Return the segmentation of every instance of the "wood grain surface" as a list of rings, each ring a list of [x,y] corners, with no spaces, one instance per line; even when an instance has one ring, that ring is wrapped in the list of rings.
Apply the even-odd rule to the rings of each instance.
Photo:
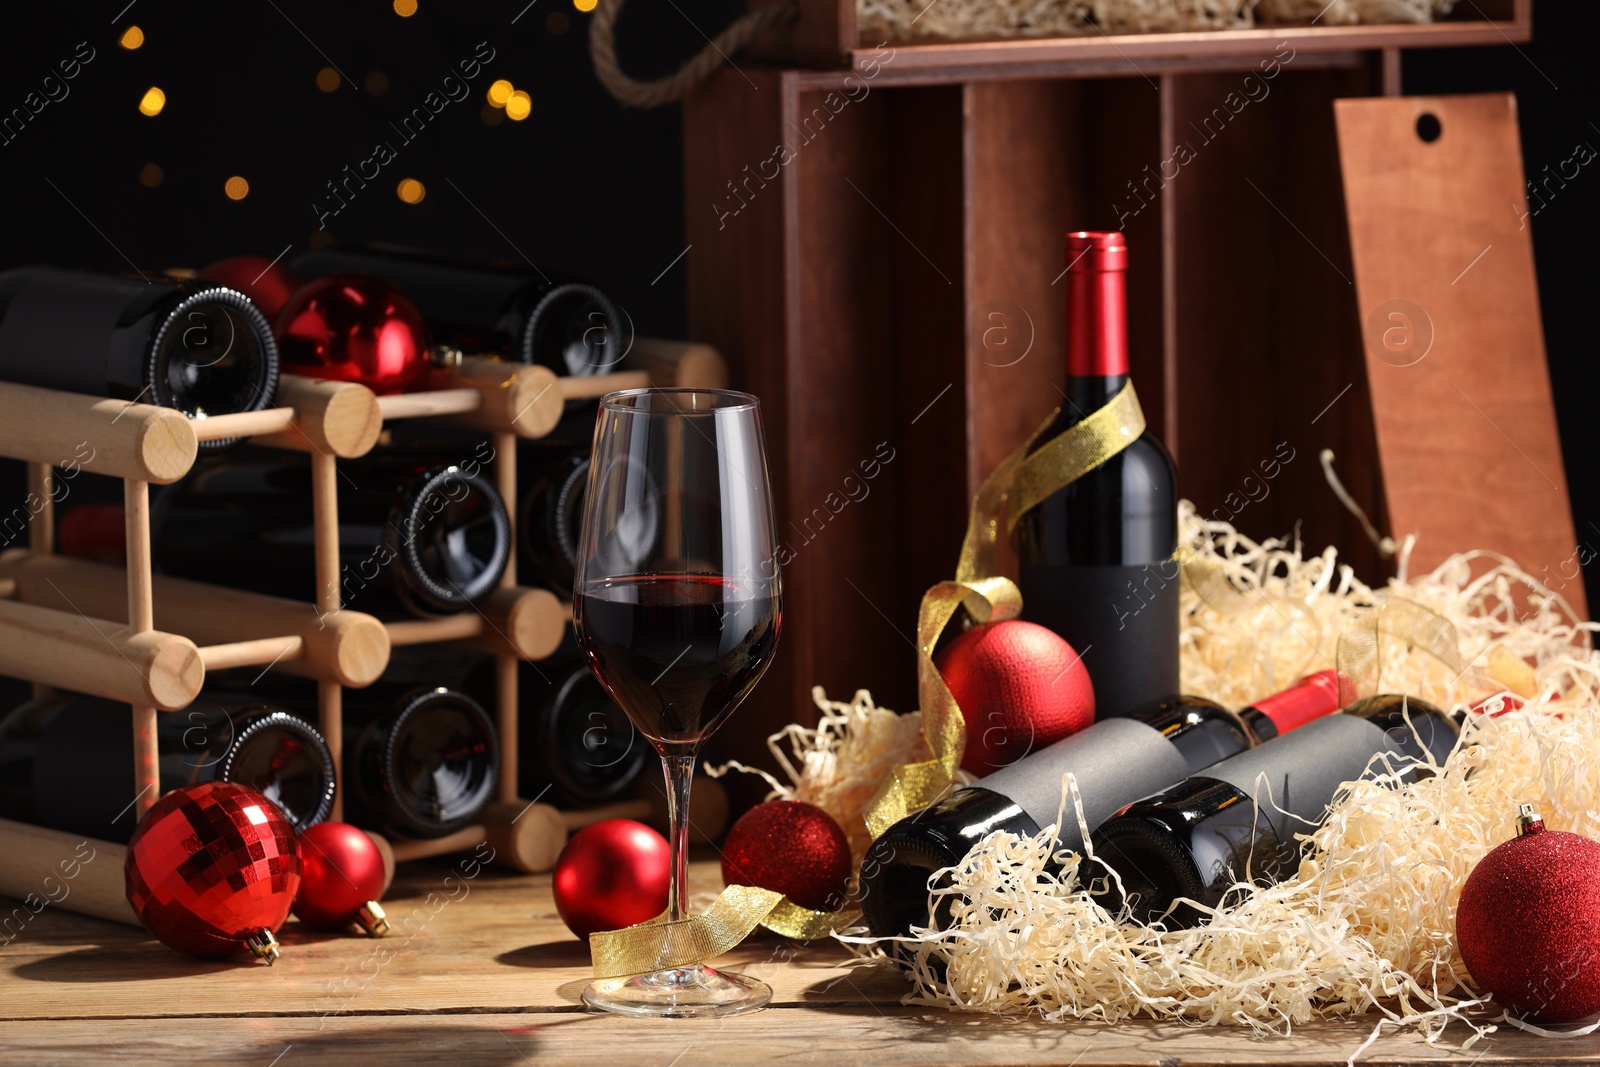
[[[284,957],[273,967],[246,961],[198,961],[172,952],[137,930],[47,907],[0,951],[0,1062],[8,1064],[229,1064],[292,1067],[308,1064],[628,1064],[720,1067],[749,1062],[790,1065],[885,1065],[1072,1064],[1080,1065],[1343,1064],[1373,1029],[1373,1016],[1297,1028],[1291,1038],[1257,1038],[1238,1028],[1203,1029],[1138,1021],[1114,1026],[1052,1023],[900,1006],[907,986],[896,970],[852,961],[836,943],[801,946],[769,935],[757,936],[718,963],[768,981],[775,993],[771,1008],[723,1020],[634,1020],[589,1013],[577,998],[588,977],[588,952],[555,917],[548,876],[515,876],[484,866],[472,877],[459,859],[407,864],[384,901],[396,931],[384,940],[306,930],[293,920],[280,932]],[[1413,1032],[1387,1033],[1358,1063],[1557,1064],[1592,1062],[1600,1055],[1600,1036],[1556,1043],[1502,1030],[1464,1054],[1450,1047],[1466,1035],[1458,1029],[1432,1048]],[[693,890],[706,895],[718,887],[717,865],[704,856],[690,867]]]
[[[1573,526],[1545,353],[1514,97],[1491,95],[1340,100],[1335,107],[1366,364],[1392,535],[1419,534],[1412,570],[1422,573],[1452,553],[1487,548],[1509,556],[1568,598],[1580,617],[1587,617],[1577,563],[1593,553],[1594,532],[1580,540]],[[1559,177],[1536,195],[1561,196]],[[1435,140],[1422,137],[1430,123]]]

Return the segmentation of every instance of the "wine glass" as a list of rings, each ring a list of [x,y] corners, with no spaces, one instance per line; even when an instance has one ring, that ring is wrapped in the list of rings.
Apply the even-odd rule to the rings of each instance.
[[[758,399],[745,393],[706,389],[640,389],[607,394],[600,402],[574,585],[574,622],[578,639],[597,678],[664,759],[669,804],[671,872],[667,920],[685,919],[685,868],[689,788],[698,749],[749,693],[772,660],[782,620],[778,552]],[[699,965],[593,982],[582,997],[592,1007],[637,1016],[708,1016],[751,1010],[768,1002],[772,991],[761,981]]]

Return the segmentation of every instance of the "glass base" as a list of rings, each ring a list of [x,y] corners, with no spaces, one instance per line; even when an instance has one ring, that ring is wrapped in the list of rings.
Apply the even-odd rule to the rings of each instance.
[[[765,1006],[772,998],[772,990],[764,982],[738,974],[720,972],[705,966],[675,969],[627,978],[599,980],[584,988],[582,999],[590,1007],[615,1013],[643,1017],[714,1017],[754,1010]]]

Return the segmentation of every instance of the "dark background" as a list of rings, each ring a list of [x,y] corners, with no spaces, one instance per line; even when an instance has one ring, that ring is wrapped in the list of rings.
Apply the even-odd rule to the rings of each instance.
[[[377,240],[441,249],[461,256],[556,266],[588,276],[612,292],[644,336],[684,336],[684,262],[662,271],[684,247],[680,115],[676,105],[647,113],[616,104],[594,78],[587,51],[588,16],[564,0],[422,0],[416,15],[401,19],[384,0],[340,4],[287,0],[228,5],[118,0],[53,8],[9,4],[0,18],[0,113],[7,113],[84,40],[96,50],[63,101],[50,103],[0,153],[0,198],[5,220],[0,267],[40,261],[123,269],[198,266],[230,254],[295,255],[322,239]],[[1582,556],[1600,552],[1600,486],[1589,472],[1600,429],[1590,410],[1600,374],[1592,355],[1600,163],[1585,168],[1532,219],[1550,363]],[[1589,4],[1542,1],[1531,46],[1407,53],[1407,93],[1513,91],[1519,99],[1526,171],[1531,178],[1569,158],[1580,141],[1600,149]],[[618,27],[619,58],[632,75],[646,78],[672,71],[741,10],[737,0],[631,0]],[[464,101],[449,104],[414,142],[404,143],[390,128],[482,41],[496,51]],[[322,231],[312,205],[345,165],[367,158],[378,139],[390,142],[399,156]],[[506,78],[532,95],[532,116],[515,123],[485,107],[484,92],[494,78]],[[18,464],[0,464],[0,512],[22,502],[24,489]],[[139,97],[154,84],[168,95],[164,111],[152,119],[139,114]],[[399,201],[394,186],[408,176],[428,190],[417,206]],[[248,198],[232,202],[222,190],[231,174],[250,181]],[[116,45],[129,24],[141,26],[147,41],[133,52]],[[315,75],[328,66],[346,75],[332,93],[318,89]],[[1600,602],[1600,563],[1586,572],[1590,603]],[[164,171],[159,186],[141,184],[140,172],[152,162]],[[366,84],[376,71],[387,80],[386,92]]]

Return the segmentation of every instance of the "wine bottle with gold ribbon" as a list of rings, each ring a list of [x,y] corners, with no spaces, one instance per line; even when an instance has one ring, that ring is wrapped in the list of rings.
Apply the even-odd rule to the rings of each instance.
[[[1067,338],[1065,401],[1054,424],[1041,436],[1011,493],[1010,532],[1019,561],[1024,618],[1048,627],[1066,639],[1083,658],[1095,688],[1097,718],[1121,716],[1178,693],[1178,564],[1173,560],[1177,537],[1175,477],[1169,453],[1145,427],[1129,377],[1126,287],[1129,253],[1121,232],[1077,232],[1066,240]],[[1071,431],[1091,422],[1105,422],[1106,459],[1066,484],[1050,476],[1049,451]]]

